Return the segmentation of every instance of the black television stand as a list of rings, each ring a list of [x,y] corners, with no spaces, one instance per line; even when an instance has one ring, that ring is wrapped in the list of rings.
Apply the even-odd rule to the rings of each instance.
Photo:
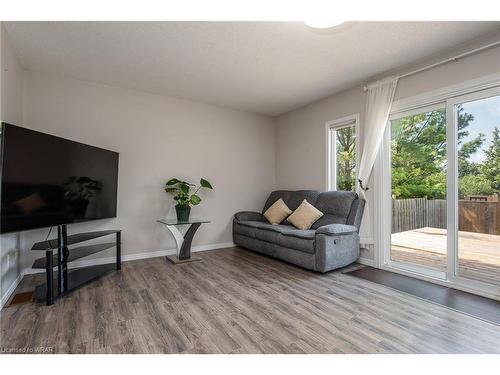
[[[32,268],[41,269],[45,269],[46,273],[46,283],[36,286],[33,296],[34,301],[45,301],[47,305],[52,305],[56,299],[65,295],[111,271],[121,269],[121,230],[112,230],[100,231],[67,235],[67,229],[66,225],[61,225],[57,226],[58,234],[57,238],[35,243],[31,250],[40,251],[45,251],[45,257],[37,259],[33,264]],[[94,254],[116,246],[116,262],[114,263],[91,266],[68,270],[68,263],[75,260]],[[106,243],[96,244],[77,247],[70,249],[68,246],[112,234],[115,234],[115,241]],[[57,254],[52,253],[54,249],[57,249]],[[53,272],[55,267],[57,267],[57,271]],[[56,281],[54,278],[54,273],[56,276]]]

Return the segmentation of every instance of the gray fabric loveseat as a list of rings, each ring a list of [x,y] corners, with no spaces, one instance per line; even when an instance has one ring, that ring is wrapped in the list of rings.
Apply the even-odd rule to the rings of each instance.
[[[235,213],[233,223],[233,239],[234,243],[244,248],[277,258],[314,271],[325,272],[348,265],[359,258],[359,230],[365,202],[355,192],[341,191],[332,191],[320,193],[312,190],[288,191],[280,190],[271,193],[264,206],[262,213],[246,211]],[[299,230],[285,221],[279,225],[271,225],[262,214],[280,197],[293,212],[305,198],[325,215],[314,223],[310,230]]]

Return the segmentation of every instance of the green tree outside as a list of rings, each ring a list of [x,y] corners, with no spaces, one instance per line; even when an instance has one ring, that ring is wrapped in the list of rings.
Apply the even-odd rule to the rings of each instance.
[[[446,195],[446,115],[444,110],[439,110],[406,117],[393,121],[391,125],[392,169],[392,193],[397,199],[426,197],[430,199],[444,199]],[[493,141],[485,152],[487,158],[481,163],[471,161],[471,156],[480,150],[485,141],[485,136],[481,133],[471,140],[465,141],[469,134],[468,127],[474,119],[473,115],[465,112],[459,105],[457,109],[458,119],[458,147],[459,193],[461,198],[470,195],[488,195],[500,192],[500,135],[497,127],[493,132]]]
[[[355,126],[350,126],[348,127],[342,128],[336,131],[336,149],[337,171],[337,190],[347,190],[354,191],[356,182],[356,141]]]
[[[495,127],[493,131],[493,138],[490,147],[485,151],[486,159],[480,167],[480,172],[490,183],[495,193],[500,193],[500,131],[498,127]]]

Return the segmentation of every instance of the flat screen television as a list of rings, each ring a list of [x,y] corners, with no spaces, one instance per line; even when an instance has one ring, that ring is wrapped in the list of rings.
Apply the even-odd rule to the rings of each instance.
[[[119,153],[77,142],[10,124],[2,123],[1,134],[1,233],[13,232],[100,219],[116,217]]]

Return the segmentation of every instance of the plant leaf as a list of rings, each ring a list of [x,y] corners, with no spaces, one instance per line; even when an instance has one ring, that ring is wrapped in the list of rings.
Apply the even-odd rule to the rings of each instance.
[[[176,178],[173,178],[168,181],[166,183],[167,186],[174,185],[180,183],[181,181]]]
[[[212,189],[213,189],[213,188],[210,182],[203,178],[201,178],[200,181],[200,185],[205,188]]]
[[[186,194],[188,193],[190,189],[189,185],[188,185],[183,182],[179,185],[179,187],[182,192]]]
[[[180,196],[177,200],[178,204],[182,206],[190,205],[189,204],[189,197],[187,196]]]
[[[193,194],[190,199],[190,203],[193,205],[197,205],[201,202],[201,198],[198,195],[194,194]]]

